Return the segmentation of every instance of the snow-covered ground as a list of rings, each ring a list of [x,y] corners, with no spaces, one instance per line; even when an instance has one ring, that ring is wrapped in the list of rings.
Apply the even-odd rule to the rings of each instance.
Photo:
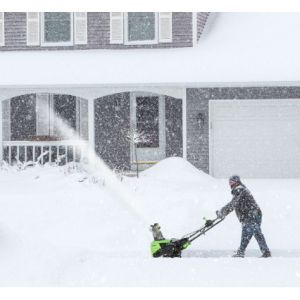
[[[42,168],[30,168],[19,172],[15,168],[0,171],[1,192],[0,203],[0,286],[154,286],[281,286],[300,287],[300,242],[299,238],[300,180],[244,180],[262,209],[264,215],[262,229],[273,255],[272,259],[259,259],[260,254],[255,238],[251,241],[244,259],[234,259],[230,257],[240,244],[241,227],[233,211],[222,223],[197,240],[183,252],[183,259],[152,258],[150,254],[150,244],[153,239],[148,229],[151,223],[159,222],[166,238],[178,238],[204,225],[203,217],[214,220],[216,211],[231,200],[230,190],[227,180],[214,179],[180,158],[169,158],[143,172],[139,179],[126,177],[118,184],[112,184],[95,173],[66,172],[66,167],[46,166]],[[122,196],[126,193],[132,196],[132,202]],[[115,193],[123,188],[124,192]]]

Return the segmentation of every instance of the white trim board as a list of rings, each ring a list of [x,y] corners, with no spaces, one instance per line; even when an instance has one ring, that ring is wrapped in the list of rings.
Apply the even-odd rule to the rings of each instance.
[[[186,94],[186,90],[184,87],[182,90],[182,141],[183,153],[183,157],[186,161],[187,157],[187,107]]]
[[[109,87],[99,86],[36,86],[29,87],[10,87],[0,88],[0,101],[8,99],[25,94],[36,93],[49,93],[68,94],[80,97],[86,99],[91,100],[108,95],[116,93],[129,92],[147,92],[151,93],[162,94],[176,98],[181,98],[182,92],[182,88],[172,87],[156,87],[142,86],[122,87],[124,86],[117,87],[107,86]]]
[[[300,81],[266,81],[256,82],[251,82],[175,82],[171,83],[165,82],[160,82],[128,83],[114,83],[92,84],[42,84],[36,85],[32,84],[22,85],[0,85],[0,90],[2,89],[21,88],[25,89],[32,88],[66,88],[64,87],[72,88],[76,87],[83,88],[81,87],[94,88],[112,88],[117,86],[119,88],[129,88],[148,87],[163,88],[161,87],[170,88],[210,88],[217,87],[215,88],[225,87],[229,88],[242,87],[287,87],[300,86]]]

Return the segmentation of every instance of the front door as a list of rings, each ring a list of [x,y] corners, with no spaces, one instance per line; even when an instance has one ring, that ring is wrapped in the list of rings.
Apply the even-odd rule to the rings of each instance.
[[[150,93],[145,93],[135,92],[131,94],[131,118],[137,129],[147,135],[148,141],[141,143],[137,145],[137,163],[135,158],[134,147],[131,148],[131,153],[132,169],[136,170],[136,163],[140,164],[138,169],[142,170],[165,158],[165,101],[164,96]]]

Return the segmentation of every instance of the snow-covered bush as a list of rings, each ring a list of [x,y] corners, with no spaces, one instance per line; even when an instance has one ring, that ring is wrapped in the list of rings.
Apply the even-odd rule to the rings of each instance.
[[[113,170],[113,172],[118,179],[122,182],[124,178],[124,174],[125,174],[124,168],[119,167],[115,167]]]
[[[9,171],[10,169],[10,167],[7,162],[3,161],[2,162],[0,165],[0,170],[2,170]]]

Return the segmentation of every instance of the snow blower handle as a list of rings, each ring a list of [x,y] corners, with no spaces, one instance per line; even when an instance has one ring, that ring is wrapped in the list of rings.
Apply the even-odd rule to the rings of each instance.
[[[205,226],[205,227],[209,227],[212,226],[215,220],[208,220],[204,217],[202,218],[206,221]]]

